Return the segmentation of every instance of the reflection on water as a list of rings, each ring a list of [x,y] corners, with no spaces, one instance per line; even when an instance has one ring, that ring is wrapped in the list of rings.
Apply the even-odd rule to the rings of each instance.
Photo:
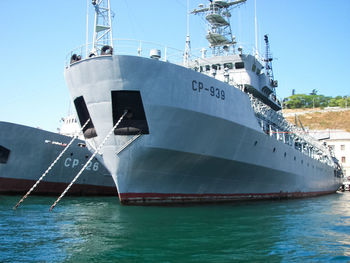
[[[50,197],[29,197],[17,211],[12,210],[20,196],[0,196],[0,262],[109,262],[203,262],[258,261],[280,262],[321,261],[327,262],[333,260],[346,262],[350,260],[350,193],[343,193],[314,198],[296,200],[243,202],[227,204],[165,207],[134,207],[121,206],[115,197],[101,198],[79,198],[67,197],[50,213],[48,209],[55,199]]]

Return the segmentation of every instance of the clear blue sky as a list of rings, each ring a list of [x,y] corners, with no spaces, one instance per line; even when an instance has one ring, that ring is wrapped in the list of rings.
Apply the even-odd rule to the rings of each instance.
[[[22,124],[54,131],[60,126],[59,120],[68,113],[70,106],[70,99],[63,75],[65,57],[70,50],[85,43],[86,0],[56,1],[38,0],[34,1],[18,0],[16,1],[1,1],[2,14],[0,50],[1,93],[0,120]],[[350,0],[256,0],[259,34],[259,41],[263,50],[263,34],[269,34],[271,50],[275,59],[273,66],[275,78],[279,81],[278,94],[280,98],[290,96],[293,88],[298,93],[310,93],[314,88],[321,94],[329,96],[350,95],[349,77]],[[113,22],[113,38],[131,38],[162,43],[178,49],[184,49],[186,32],[186,0],[110,0],[115,14]],[[237,40],[254,46],[254,0],[248,0],[246,4],[232,12],[232,24]],[[208,47],[204,36],[206,29],[201,16],[191,16],[191,43],[193,48]],[[194,9],[201,3],[207,3],[208,0],[190,0],[190,8]]]

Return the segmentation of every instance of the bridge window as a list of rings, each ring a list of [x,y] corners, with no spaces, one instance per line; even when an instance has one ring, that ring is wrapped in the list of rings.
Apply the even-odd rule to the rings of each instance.
[[[215,64],[211,66],[213,67],[212,68],[216,70],[220,70],[221,69],[221,65],[219,64]]]
[[[231,69],[233,69],[233,63],[224,63],[224,68]]]
[[[235,64],[235,68],[238,69],[243,69],[244,67],[244,62],[236,62]]]

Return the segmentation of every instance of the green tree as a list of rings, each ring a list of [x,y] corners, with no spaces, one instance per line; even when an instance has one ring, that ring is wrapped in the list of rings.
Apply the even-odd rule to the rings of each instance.
[[[314,88],[310,94],[311,95],[317,95],[317,92],[319,92],[315,89]]]

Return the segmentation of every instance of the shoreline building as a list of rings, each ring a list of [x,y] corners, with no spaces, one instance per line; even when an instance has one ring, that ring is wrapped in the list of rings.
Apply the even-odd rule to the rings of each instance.
[[[310,130],[309,133],[316,138],[321,141],[326,142],[329,148],[333,151],[335,156],[338,160],[343,169],[344,177],[345,181],[350,181],[350,133],[343,130],[336,130],[330,129],[328,130]]]

